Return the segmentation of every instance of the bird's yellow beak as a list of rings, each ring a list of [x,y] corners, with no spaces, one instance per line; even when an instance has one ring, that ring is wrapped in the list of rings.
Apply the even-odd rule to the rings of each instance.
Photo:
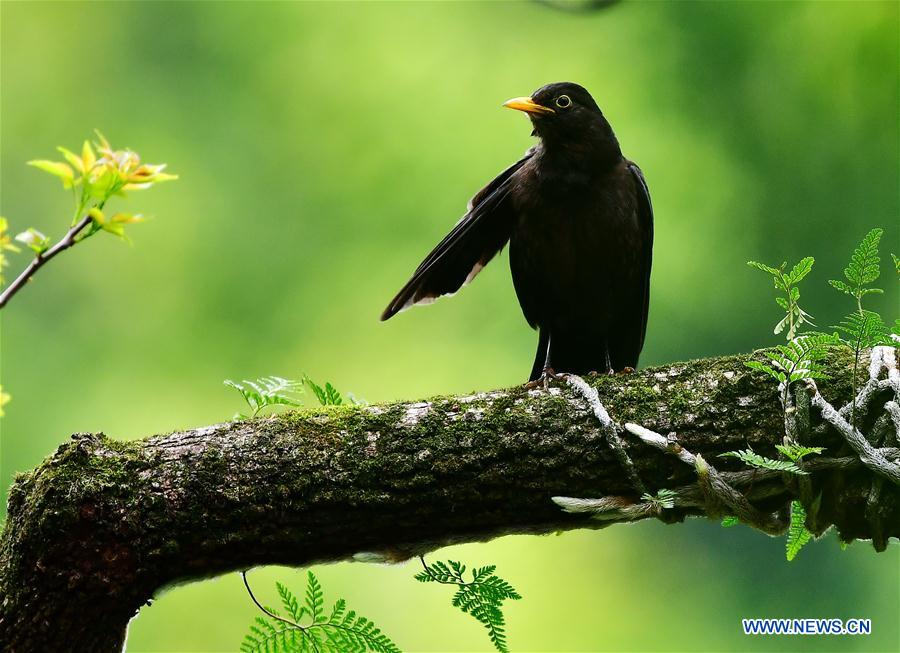
[[[502,105],[505,107],[521,111],[531,114],[536,114],[538,115],[555,113],[555,111],[551,108],[535,103],[531,97],[517,97],[507,101]]]

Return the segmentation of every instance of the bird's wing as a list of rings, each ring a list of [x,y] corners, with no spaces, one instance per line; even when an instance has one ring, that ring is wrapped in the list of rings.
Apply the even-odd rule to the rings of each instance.
[[[385,320],[415,304],[431,303],[440,296],[454,293],[473,279],[488,262],[500,251],[509,239],[516,218],[510,197],[514,174],[533,156],[533,148],[519,161],[505,170],[472,198],[467,212],[448,235],[431,251],[418,267],[412,277],[389,304],[382,314],[381,320]]]
[[[642,234],[643,249],[641,257],[642,262],[643,288],[640,340],[638,352],[643,345],[645,336],[649,309],[650,281],[654,223],[652,204],[647,184],[640,168],[635,163],[629,163],[629,169],[634,178],[636,184],[637,210],[638,225]]]

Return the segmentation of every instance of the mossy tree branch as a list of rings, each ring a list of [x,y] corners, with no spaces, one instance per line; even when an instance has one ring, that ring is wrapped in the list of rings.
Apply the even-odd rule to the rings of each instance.
[[[8,521],[0,543],[0,647],[5,651],[120,651],[128,621],[162,586],[265,564],[301,565],[346,559],[368,551],[397,561],[450,543],[483,540],[509,533],[537,533],[604,525],[584,515],[565,514],[550,499],[555,495],[619,497],[624,505],[638,499],[589,405],[565,383],[546,391],[517,388],[416,402],[297,411],[121,443],[99,434],[77,434],[36,469],[20,475],[10,491]],[[744,367],[745,357],[724,357],[669,365],[629,375],[588,379],[616,421],[639,423],[659,433],[677,432],[680,445],[716,464],[720,471],[750,473],[736,460],[717,458],[722,452],[748,447],[774,458],[785,429],[777,389],[767,378]],[[826,430],[814,436],[830,457],[844,456],[846,464],[811,473],[814,491],[821,496],[817,526],[837,525],[843,540],[872,537],[864,512],[873,474],[854,460],[839,434]],[[690,467],[633,437],[623,444],[649,492],[691,484],[697,479]],[[818,384],[822,393],[839,406],[850,400],[852,358],[836,352],[827,363],[832,380]],[[776,474],[762,473],[754,501],[760,509],[775,510],[793,496],[791,486]],[[880,496],[887,518],[888,537],[900,537],[898,489],[885,484]],[[668,521],[703,512],[687,503],[665,511]]]

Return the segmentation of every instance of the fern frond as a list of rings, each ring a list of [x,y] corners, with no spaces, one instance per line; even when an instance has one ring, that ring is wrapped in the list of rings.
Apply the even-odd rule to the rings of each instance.
[[[740,523],[740,520],[735,516],[725,516],[720,523],[723,528],[729,528],[734,526]]]
[[[814,264],[814,257],[805,257],[798,262],[787,276],[787,277],[791,284],[796,284],[809,274]]]
[[[786,381],[787,377],[784,372],[777,370],[770,366],[758,361],[745,361],[745,367],[766,373],[780,383]]]
[[[812,533],[806,529],[805,524],[806,514],[805,510],[800,502],[795,500],[791,502],[791,520],[786,543],[786,557],[788,561],[792,561],[803,547],[812,539]]]
[[[647,493],[642,494],[641,500],[645,502],[651,503],[660,508],[670,509],[674,507],[674,501],[677,496],[677,492],[667,489],[660,489],[654,496]]]
[[[825,447],[810,447],[794,444],[787,445],[777,444],[775,446],[778,451],[791,460],[795,462],[802,460],[805,456],[813,454],[819,455],[825,451]]]
[[[828,378],[822,360],[827,354],[828,348],[840,342],[836,335],[813,333],[796,337],[785,345],[778,345],[772,350],[763,351],[763,355],[769,359],[772,365],[756,361],[746,361],[745,364],[748,368],[764,372],[780,383],[792,383],[806,378],[819,379]]]
[[[753,467],[777,471],[788,472],[800,475],[805,475],[808,473],[801,469],[792,461],[775,460],[761,455],[748,448],[747,450],[732,451],[721,454],[718,457],[729,458],[736,458]]]
[[[854,290],[851,286],[844,282],[839,280],[829,280],[828,282],[831,286],[840,291],[848,295],[854,296],[855,294]]]
[[[310,377],[305,375],[303,380],[311,389],[321,405],[343,405],[344,399],[341,394],[331,383],[327,382],[323,387],[313,381]],[[351,403],[357,403],[355,400],[351,399]]]
[[[800,327],[804,324],[814,326],[812,316],[799,306],[800,291],[797,284],[809,274],[814,264],[814,257],[804,257],[789,272],[785,272],[788,263],[784,262],[777,268],[755,261],[748,261],[749,265],[770,275],[773,281],[775,289],[781,292],[784,296],[777,296],[775,300],[785,313],[784,317],[777,323],[773,331],[777,335],[787,330],[786,336],[788,340],[794,339]]]
[[[874,312],[863,309],[862,311],[855,311],[844,318],[841,323],[832,327],[844,336],[840,340],[855,351],[880,345],[887,345],[892,344],[888,329],[880,315]]]
[[[434,582],[456,586],[457,590],[451,600],[452,605],[473,617],[486,628],[489,638],[499,653],[508,653],[502,604],[506,600],[518,600],[522,598],[508,582],[495,574],[496,565],[489,565],[471,570],[472,581],[465,581],[466,566],[457,561],[450,560],[446,562],[438,561],[428,565],[422,559],[423,570],[415,575],[415,579],[421,582]]]
[[[257,617],[251,626],[240,647],[241,653],[401,653],[400,649],[370,620],[352,611],[347,612],[345,599],[337,600],[326,618],[324,610],[324,592],[316,576],[310,571],[307,575],[305,605],[301,605],[291,591],[281,583],[275,583],[286,612],[294,619],[282,621],[275,610],[265,606],[266,617]]]
[[[878,247],[883,231],[879,228],[875,228],[868,233],[854,251],[850,261],[844,272],[845,277],[850,283],[859,288],[875,281],[880,276]]]
[[[306,607],[315,623],[326,620],[323,613],[324,598],[322,589],[318,580],[312,571],[308,571],[307,578],[306,601]]]
[[[774,268],[763,263],[751,260],[747,262],[749,266],[758,269],[771,275],[776,278],[782,274],[783,270],[786,265],[786,262],[782,264],[780,269]]]
[[[296,598],[287,587],[276,581],[276,586],[283,605],[288,614],[297,622],[301,621],[305,615],[307,611],[305,606],[301,606]]]
[[[298,395],[303,392],[303,382],[275,376],[269,376],[256,379],[237,382],[227,379],[224,384],[237,390],[252,410],[254,416],[263,408],[274,405],[301,406]]]

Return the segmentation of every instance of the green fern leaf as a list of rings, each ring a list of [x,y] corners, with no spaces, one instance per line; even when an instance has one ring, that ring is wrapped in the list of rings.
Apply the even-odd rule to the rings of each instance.
[[[814,264],[814,257],[805,257],[798,262],[787,276],[791,284],[796,284],[809,274]]]
[[[776,370],[770,366],[758,361],[746,361],[745,364],[748,368],[764,372],[779,382],[784,382],[787,377],[783,372]]]
[[[327,401],[327,397],[324,389],[307,376],[304,376],[304,381],[310,388],[313,392],[317,399],[321,405],[326,405]]]
[[[313,381],[310,377],[305,375],[303,380],[311,389],[321,405],[343,405],[344,399],[340,392],[330,383],[326,382],[325,386],[323,387]],[[351,398],[351,403],[359,403],[353,398]]]
[[[276,586],[284,607],[288,614],[296,621],[301,621],[306,613],[306,606],[301,606],[296,598],[287,587],[276,581]]]
[[[805,456],[813,454],[818,455],[825,451],[825,447],[808,447],[794,444],[788,445],[776,444],[775,446],[778,451],[791,460],[795,462],[802,460]]]
[[[246,380],[239,382],[225,379],[224,384],[237,390],[252,410],[253,417],[263,408],[275,405],[301,406],[298,396],[303,390],[302,381],[293,380],[275,376],[270,376],[252,380]]]
[[[734,526],[740,523],[740,520],[735,516],[727,516],[722,519],[721,524],[722,528],[729,528]]]
[[[462,612],[470,615],[484,626],[495,649],[501,653],[508,653],[505,630],[505,621],[501,604],[506,600],[518,600],[522,598],[509,583],[495,574],[496,566],[492,565],[476,568],[471,571],[471,582],[465,579],[466,566],[457,561],[450,560],[445,563],[440,561],[428,565],[423,561],[424,570],[415,575],[415,579],[421,582],[434,582],[456,586],[457,590],[451,600],[451,604]]]
[[[786,265],[786,263],[782,263],[782,269],[777,269],[762,263],[755,261],[747,261],[748,265],[754,268],[758,269],[771,275],[776,278],[782,273],[783,269]]]
[[[878,251],[879,242],[883,232],[879,227],[871,230],[864,238],[858,247],[854,250],[849,263],[844,272],[846,279],[856,287],[861,287],[877,280],[880,274],[879,266],[880,262]]]
[[[669,509],[674,508],[674,500],[678,497],[677,492],[667,489],[660,489],[654,496],[647,493],[642,494],[641,500],[653,504],[659,508]]]
[[[308,570],[308,578],[306,594],[306,607],[315,622],[325,619],[323,612],[323,607],[324,601],[322,588],[318,580],[312,572]]]
[[[863,309],[862,311],[855,311],[847,316],[840,324],[833,327],[841,334],[843,343],[856,351],[880,345],[892,345],[888,329],[880,315],[874,312]]]
[[[842,281],[838,280],[829,280],[828,282],[831,286],[840,291],[846,294],[853,296],[855,295],[854,289],[846,283]]]
[[[757,468],[778,471],[787,472],[800,475],[807,475],[807,472],[801,469],[792,461],[775,460],[760,455],[748,448],[745,450],[727,452],[719,455],[719,457],[728,458],[736,458],[749,465]]]
[[[806,529],[805,525],[806,513],[801,503],[797,501],[791,501],[791,520],[786,543],[786,557],[788,561],[792,561],[803,547],[812,539],[812,533]]]
[[[776,290],[780,291],[785,296],[777,296],[775,300],[785,313],[784,317],[777,323],[773,331],[776,335],[786,331],[786,336],[788,340],[794,339],[798,331],[803,324],[808,324],[814,326],[812,316],[799,306],[800,291],[797,284],[809,274],[814,264],[814,257],[804,257],[789,272],[785,272],[787,263],[783,262],[778,269],[755,261],[747,262],[750,266],[771,275]]]
[[[257,617],[240,646],[241,653],[401,653],[400,649],[370,620],[352,611],[347,612],[345,599],[337,600],[326,618],[324,611],[324,593],[320,583],[312,572],[308,572],[305,605],[301,605],[291,591],[280,583],[276,583],[279,595],[285,608],[291,619],[282,620],[274,609],[265,607],[266,617]]]

